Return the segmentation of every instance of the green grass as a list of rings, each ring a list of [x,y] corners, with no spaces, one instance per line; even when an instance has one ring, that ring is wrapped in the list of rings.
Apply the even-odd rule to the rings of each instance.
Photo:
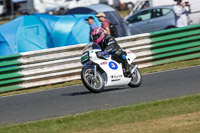
[[[131,11],[132,10],[121,10],[123,11],[118,11],[118,12],[122,18],[126,17]]]
[[[10,22],[12,19],[9,17],[0,17],[0,25]]]
[[[104,128],[104,129],[109,128],[112,126],[120,125],[130,123],[143,122],[149,120],[153,120],[170,117],[179,115],[192,113],[200,111],[200,95],[189,96],[180,98],[176,98],[168,100],[159,101],[148,103],[134,105],[112,109],[97,111],[87,113],[83,114],[73,115],[52,119],[33,122],[23,124],[6,126],[0,128],[0,133],[63,133],[83,131],[87,131]]]
[[[0,25],[4,24],[10,21],[11,20],[2,20],[4,21],[0,21]]]
[[[196,59],[192,59],[192,60],[181,61],[175,62],[162,65],[155,66],[144,68],[141,69],[141,71],[143,74],[148,73],[163,71],[168,70],[182,68],[194,66],[200,65],[200,58]]]

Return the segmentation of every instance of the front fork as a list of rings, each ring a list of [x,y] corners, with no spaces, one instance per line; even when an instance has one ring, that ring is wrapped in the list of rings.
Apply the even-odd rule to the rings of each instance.
[[[96,81],[96,65],[94,65],[94,78]]]
[[[97,67],[96,65],[86,65],[83,67],[92,66],[92,68],[94,72],[94,78],[96,81],[96,76],[97,74],[96,73],[97,69],[96,71]]]
[[[134,65],[134,67],[131,71],[132,74],[138,67],[138,65]]]

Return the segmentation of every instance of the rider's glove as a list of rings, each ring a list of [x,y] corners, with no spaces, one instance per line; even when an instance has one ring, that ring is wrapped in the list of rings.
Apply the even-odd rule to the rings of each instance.
[[[108,55],[108,51],[106,50],[102,51],[104,52],[98,52],[98,56],[104,56]]]
[[[106,54],[103,52],[98,52],[98,56],[104,56]]]

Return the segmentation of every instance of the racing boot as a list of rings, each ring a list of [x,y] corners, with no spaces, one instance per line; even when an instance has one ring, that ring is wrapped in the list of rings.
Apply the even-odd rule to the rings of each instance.
[[[124,76],[127,77],[131,76],[131,72],[132,68],[131,65],[128,64],[127,60],[124,60],[124,66],[123,64],[124,68],[123,66],[124,70]]]

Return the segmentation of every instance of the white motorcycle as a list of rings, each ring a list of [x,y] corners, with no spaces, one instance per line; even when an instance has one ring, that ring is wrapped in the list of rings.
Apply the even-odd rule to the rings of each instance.
[[[122,64],[115,61],[111,59],[111,55],[107,55],[103,57],[98,57],[97,53],[101,50],[94,49],[92,50],[88,50],[88,49],[91,44],[87,44],[84,49],[81,58],[81,62],[83,66],[81,73],[81,78],[83,83],[88,90],[94,93],[98,93],[103,91],[105,87],[110,86],[125,86],[127,85],[131,87],[138,87],[141,85],[142,81],[142,76],[136,64],[135,66],[132,62],[136,57],[132,52],[128,51],[126,51],[127,55],[126,57],[129,64],[132,65],[132,68],[130,76],[126,77],[124,75],[124,71],[126,71],[122,68]]]

